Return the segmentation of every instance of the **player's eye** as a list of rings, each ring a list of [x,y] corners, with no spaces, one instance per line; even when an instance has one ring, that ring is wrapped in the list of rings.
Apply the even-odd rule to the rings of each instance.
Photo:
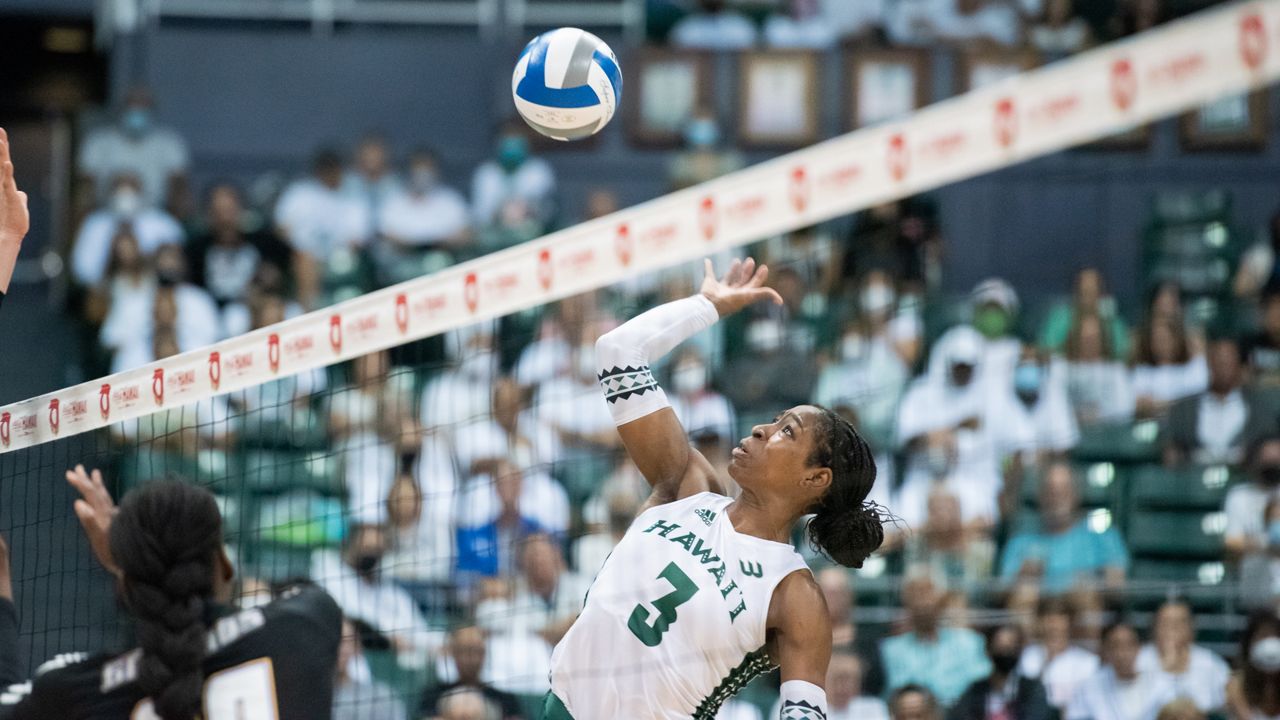
[[[783,427],[783,432],[788,435],[794,437],[794,433],[791,426],[789,425]]]

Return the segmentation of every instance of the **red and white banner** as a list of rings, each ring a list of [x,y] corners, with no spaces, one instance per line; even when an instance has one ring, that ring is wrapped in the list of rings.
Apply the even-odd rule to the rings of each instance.
[[[1234,94],[1265,86],[1280,77],[1280,0],[1256,0],[1214,9],[927,107],[901,121],[853,132],[720,178],[508,249],[193,352],[0,408],[0,452],[11,451],[260,384],[273,378],[316,368],[617,282],[641,273],[667,267],[1097,139]]]

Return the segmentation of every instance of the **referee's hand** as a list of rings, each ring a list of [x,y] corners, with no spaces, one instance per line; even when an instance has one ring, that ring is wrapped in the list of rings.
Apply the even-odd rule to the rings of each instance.
[[[0,294],[7,291],[22,241],[29,229],[30,219],[26,192],[18,191],[14,175],[14,169],[10,157],[8,138],[4,130],[0,127]]]

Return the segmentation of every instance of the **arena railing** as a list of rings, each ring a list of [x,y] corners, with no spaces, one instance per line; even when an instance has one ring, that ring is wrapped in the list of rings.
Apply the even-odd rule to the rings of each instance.
[[[1280,0],[1252,0],[1218,7],[930,106],[900,120],[852,132],[693,187],[428,275],[203,348],[0,408],[0,453],[84,432],[373,352],[618,282],[641,273],[675,265],[1097,139],[1231,95],[1266,86],[1280,76]]]

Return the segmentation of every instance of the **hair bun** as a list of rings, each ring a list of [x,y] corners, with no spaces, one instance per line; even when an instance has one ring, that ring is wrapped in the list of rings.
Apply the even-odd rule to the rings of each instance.
[[[808,525],[811,546],[841,566],[852,568],[861,568],[865,560],[882,545],[884,537],[883,523],[890,517],[877,503],[867,501],[858,505],[834,509],[820,506]]]

